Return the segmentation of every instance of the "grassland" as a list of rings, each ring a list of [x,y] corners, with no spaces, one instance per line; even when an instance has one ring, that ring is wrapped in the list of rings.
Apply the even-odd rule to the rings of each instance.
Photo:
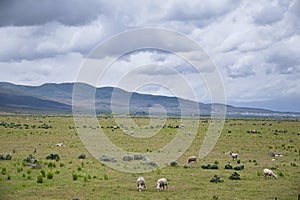
[[[200,119],[197,134],[191,146],[177,161],[178,167],[165,167],[149,173],[138,174],[121,172],[107,167],[89,154],[78,136],[72,117],[68,116],[0,116],[0,154],[12,154],[12,160],[0,160],[0,199],[71,199],[75,198],[84,199],[276,199],[297,199],[300,192],[300,124],[299,120],[257,119],[234,119],[226,120],[220,139],[214,148],[204,159],[198,160],[197,164],[187,165],[186,161],[190,155],[198,155],[199,150],[210,122],[210,119]],[[146,139],[134,139],[128,135],[123,133],[121,129],[112,128],[116,125],[113,118],[101,117],[98,124],[112,142],[127,151],[148,152],[154,151],[168,143],[177,133],[176,125],[180,125],[179,118],[168,119],[166,127],[153,137]],[[235,171],[223,169],[227,163],[237,166],[238,162],[246,167],[242,170],[237,172],[241,175],[241,180],[229,180],[228,177]],[[169,189],[158,193],[155,189],[156,179],[166,177],[169,181]],[[23,161],[31,153],[44,167],[40,169],[33,169]],[[141,175],[146,179],[147,189],[142,192],[138,192],[135,184],[136,178]],[[275,173],[279,176],[278,180],[270,178],[265,179],[262,174],[263,168],[273,168]],[[202,169],[201,164],[216,163],[220,168],[216,170]],[[137,124],[144,126],[149,123],[149,118],[134,118]],[[60,156],[60,160],[46,160],[46,154],[56,153]],[[230,156],[225,154],[230,151],[236,152],[240,155],[238,161],[233,161]],[[272,157],[267,154],[271,152],[283,153],[283,157],[279,157],[276,161],[272,161]],[[211,183],[210,179],[216,174],[225,181],[221,183]],[[79,154],[86,154],[86,159],[78,159]],[[256,129],[260,133],[247,133],[251,129]],[[42,179],[42,183],[36,182],[39,175]],[[64,143],[63,147],[56,146],[57,143]],[[87,126],[86,129],[93,128]]]

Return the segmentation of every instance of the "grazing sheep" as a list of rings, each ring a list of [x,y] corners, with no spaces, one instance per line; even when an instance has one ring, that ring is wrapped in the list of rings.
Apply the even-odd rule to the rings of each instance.
[[[157,185],[156,190],[159,191],[160,191],[162,187],[164,190],[165,186],[168,190],[168,183],[166,178],[162,178],[157,181]]]
[[[137,182],[138,191],[142,191],[143,186],[145,188],[146,188],[145,179],[142,177],[138,177]]]
[[[61,147],[65,145],[62,143],[57,143],[56,146],[57,146]]]
[[[278,179],[277,175],[272,172],[272,170],[265,168],[263,171],[265,177],[270,176],[271,177],[275,177],[273,178]]]
[[[188,163],[194,163],[195,162],[196,164],[197,160],[197,157],[195,156],[190,156],[188,159]]]
[[[239,154],[233,153],[230,151],[229,154],[229,156],[230,154],[233,160],[236,159],[237,159],[238,155]]]

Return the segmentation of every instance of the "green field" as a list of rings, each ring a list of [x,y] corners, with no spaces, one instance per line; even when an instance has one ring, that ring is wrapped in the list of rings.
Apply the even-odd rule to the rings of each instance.
[[[200,119],[197,134],[192,144],[186,152],[177,160],[178,166],[174,167],[168,166],[164,168],[159,168],[152,172],[142,174],[121,172],[110,168],[99,162],[97,158],[91,156],[81,141],[76,131],[76,127],[71,116],[36,116],[30,115],[18,116],[9,115],[0,117],[0,155],[12,155],[12,160],[0,160],[0,199],[71,199],[75,198],[84,199],[233,199],[297,199],[300,192],[300,120],[286,119],[230,119],[226,120],[221,136],[213,150],[203,159],[198,160],[196,164],[186,164],[189,156],[198,154],[207,129],[210,123],[210,119]],[[113,118],[107,117],[99,117],[99,127],[83,127],[89,129],[102,127],[107,136],[113,143],[127,151],[140,152],[144,153],[154,151],[162,147],[172,140],[178,131],[178,127],[182,122],[175,118],[168,119],[165,127],[161,129],[159,133],[148,139],[137,139],[123,133],[120,128],[113,128],[116,124]],[[229,163],[233,166],[244,165],[244,169],[236,171],[240,174],[241,180],[232,180],[228,178],[235,170],[224,169],[224,166]],[[169,182],[169,189],[159,192],[155,190],[157,178],[166,177]],[[42,168],[34,169],[22,160],[31,154],[37,159]],[[147,189],[141,192],[137,192],[136,183],[137,177],[142,175],[146,179]],[[278,180],[271,178],[265,178],[262,173],[263,168],[272,168],[274,173],[278,175]],[[149,122],[149,118],[133,118],[138,125],[146,127]],[[46,154],[55,153],[60,156],[60,160],[46,160]],[[201,169],[202,164],[217,164],[219,169]],[[231,157],[225,153],[231,151],[239,153],[238,160],[232,161]],[[210,180],[216,174],[225,181],[218,183],[211,183]],[[275,161],[267,154],[274,152],[284,154]],[[79,154],[86,154],[86,159],[78,159]],[[55,146],[58,143],[64,143],[62,147]],[[254,129],[259,133],[248,133]],[[184,127],[187,131],[190,127]]]

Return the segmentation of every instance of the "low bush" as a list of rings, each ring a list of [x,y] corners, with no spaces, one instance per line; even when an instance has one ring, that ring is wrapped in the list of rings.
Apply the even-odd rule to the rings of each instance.
[[[85,159],[86,157],[86,155],[85,154],[81,154],[77,157],[80,159]]]
[[[48,154],[46,157],[47,160],[56,160],[56,161],[60,160],[60,159],[59,155],[55,153],[56,154],[50,153],[52,154]]]
[[[214,164],[210,165],[212,164],[202,164],[201,167],[203,169],[219,169],[218,165]]]
[[[244,169],[244,165],[239,165],[237,166],[236,166],[232,169],[237,170],[243,170]]]
[[[43,178],[41,174],[40,173],[37,177],[37,183],[43,183]]]
[[[13,157],[9,154],[5,155],[0,154],[0,160],[11,160],[12,158]]]
[[[38,160],[31,154],[30,153],[28,157],[27,155],[27,157],[23,159],[23,163],[26,163],[29,164],[27,163],[32,164],[37,163]]]
[[[47,173],[47,179],[52,179],[54,175],[53,174],[51,171]]]
[[[125,155],[122,159],[124,160],[122,161],[130,161],[134,159],[133,157],[129,155]]]
[[[103,155],[99,158],[100,161],[107,162],[116,162],[118,161],[114,158],[109,156]]]
[[[142,154],[134,154],[134,157],[133,155],[134,160],[144,160],[145,158],[146,157]]]
[[[224,182],[224,180],[217,175],[214,175],[210,180],[210,182],[216,183],[220,182]]]
[[[223,167],[226,169],[233,169],[233,166],[232,165],[228,163],[229,164],[227,164]]]
[[[78,175],[76,173],[72,173],[72,177],[74,181],[78,179]]]
[[[240,179],[240,174],[236,173],[238,172],[233,172],[229,177],[230,180],[240,180],[241,178]]]
[[[179,164],[175,161],[171,161],[173,162],[170,162],[170,166],[173,167],[177,167],[178,165]]]

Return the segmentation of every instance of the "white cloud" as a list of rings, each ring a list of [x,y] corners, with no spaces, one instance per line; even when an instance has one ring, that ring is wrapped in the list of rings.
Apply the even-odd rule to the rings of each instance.
[[[300,4],[299,0],[245,1],[233,1],[229,0],[219,1],[179,1],[144,1],[134,0],[129,3],[122,1],[100,1],[94,0],[82,3],[76,0],[65,2],[47,0],[39,3],[33,0],[24,2],[12,1],[4,1],[0,7],[0,65],[1,69],[0,80],[16,83],[36,85],[47,82],[57,82],[74,81],[79,67],[84,57],[97,45],[113,35],[133,28],[148,27],[160,27],[175,30],[185,34],[195,41],[205,49],[215,64],[223,79],[229,101],[234,102],[270,100],[285,96],[289,98],[299,98],[300,58],[300,20]],[[173,89],[181,91],[180,87],[176,85],[176,72],[182,74],[189,79],[194,90],[198,91],[198,99],[210,99],[204,81],[181,59],[159,52],[155,53],[145,52],[129,54],[116,61],[109,72],[110,76],[104,80],[107,85],[115,85],[122,76],[130,74],[141,83],[151,77],[155,81],[162,79],[168,84],[174,84]],[[156,46],[161,45],[167,48],[172,48],[176,53],[180,51],[203,67],[200,73],[210,73],[211,63],[198,57],[199,53],[193,54],[191,46],[164,35],[154,35],[146,34],[136,35],[111,44],[102,52],[98,52],[98,56],[115,56],[125,47],[135,47],[144,38],[159,38],[151,45]],[[162,87],[150,86],[140,90],[160,94],[167,91]],[[152,63],[157,64],[154,68],[148,67],[138,70],[134,67]],[[171,68],[161,68],[166,65]],[[191,97],[183,92],[179,93]]]
[[[69,54],[53,57],[45,58],[37,60],[25,60],[14,62],[0,62],[0,67],[1,71],[0,76],[0,80],[19,84],[30,85],[40,85],[49,82],[59,83],[62,82],[73,82],[74,78],[77,74],[80,67],[81,62],[83,61],[83,57],[77,53],[69,53]]]

